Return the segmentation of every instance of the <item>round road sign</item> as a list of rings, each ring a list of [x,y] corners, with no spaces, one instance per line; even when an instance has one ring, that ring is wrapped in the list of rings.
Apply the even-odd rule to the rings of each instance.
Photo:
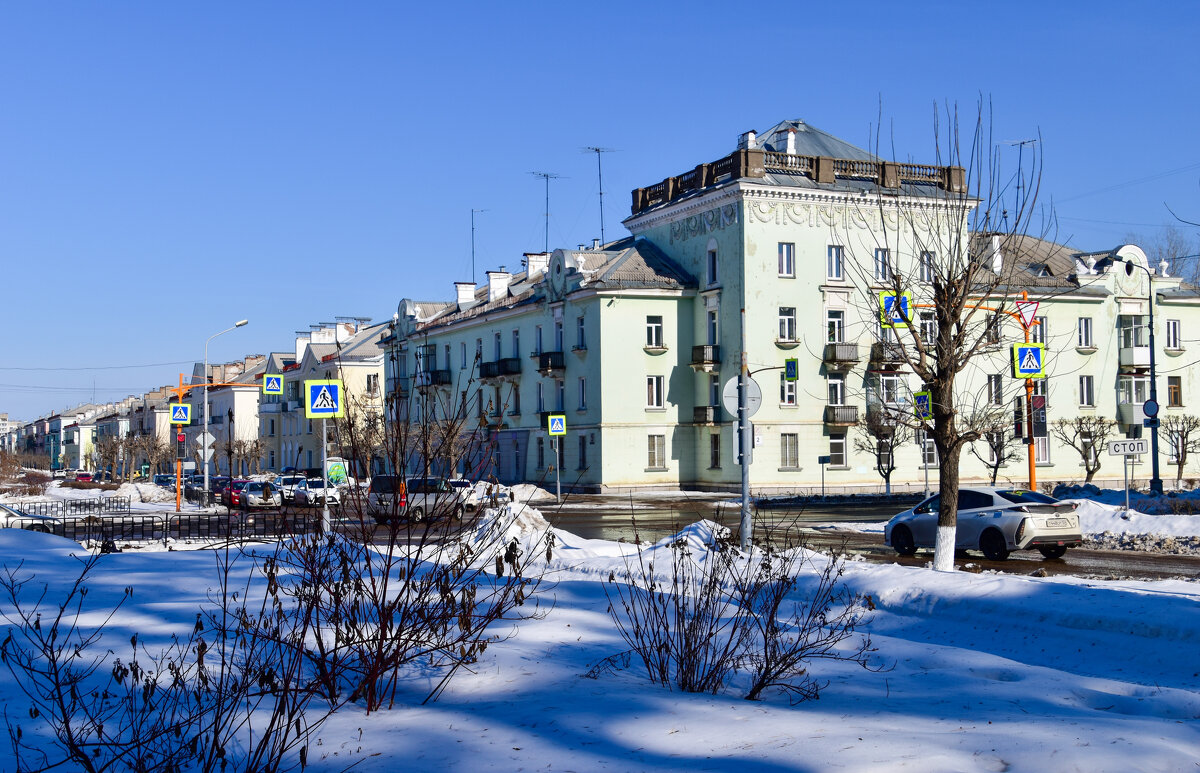
[[[1143,411],[1145,416],[1149,418],[1153,418],[1157,416],[1159,412],[1159,404],[1153,400],[1147,400],[1143,405]]]
[[[738,409],[738,385],[739,377],[734,376],[727,381],[722,391],[722,401],[723,405],[730,415],[736,418]],[[762,401],[762,392],[758,384],[751,378],[747,376],[747,392],[746,399],[747,417],[753,416],[760,408]]]

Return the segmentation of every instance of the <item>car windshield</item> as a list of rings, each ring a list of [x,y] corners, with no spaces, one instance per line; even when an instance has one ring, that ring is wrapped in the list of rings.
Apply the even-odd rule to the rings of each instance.
[[[253,484],[248,484],[246,488],[248,492],[261,493],[264,487],[262,483],[251,483]]]
[[[1003,491],[997,491],[996,494],[1007,501],[1020,504],[1056,504],[1058,500],[1034,491],[1024,490],[1005,490]]]
[[[307,488],[324,488],[325,484],[324,480],[320,479],[310,479],[307,483]]]
[[[395,478],[387,475],[376,476],[371,479],[370,489],[370,493],[389,494],[394,493],[395,485]]]

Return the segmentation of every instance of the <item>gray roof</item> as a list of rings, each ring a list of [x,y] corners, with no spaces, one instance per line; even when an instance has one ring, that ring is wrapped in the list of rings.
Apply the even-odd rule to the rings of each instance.
[[[794,153],[799,155],[818,156],[855,160],[878,161],[878,157],[867,151],[806,123],[798,118],[783,121],[757,135],[757,145],[766,150],[774,152],[787,152],[786,136],[789,129],[796,129],[796,141]]]
[[[581,272],[592,276],[585,280],[587,285],[605,288],[640,288],[681,289],[698,286],[696,280],[648,240],[630,238],[612,243],[607,250],[587,252],[564,251],[564,256],[571,262],[582,263]]]

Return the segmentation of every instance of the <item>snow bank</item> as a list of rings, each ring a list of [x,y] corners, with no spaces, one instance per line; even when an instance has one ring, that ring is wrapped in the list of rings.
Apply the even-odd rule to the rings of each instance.
[[[513,502],[530,502],[548,500],[552,500],[555,498],[553,494],[546,490],[536,485],[523,483],[513,486],[509,489],[510,493],[510,497]]]
[[[142,483],[123,483],[111,494],[120,497],[129,497],[131,502],[152,503],[158,503],[175,502],[175,492],[154,484]]]

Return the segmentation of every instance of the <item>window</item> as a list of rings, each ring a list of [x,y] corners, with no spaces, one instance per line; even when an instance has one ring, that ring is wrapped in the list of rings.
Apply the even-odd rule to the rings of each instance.
[[[845,405],[845,376],[842,374],[829,374],[827,381],[827,387],[828,401],[829,405],[838,406]]]
[[[1030,330],[1030,342],[1037,343],[1045,344],[1048,338],[1047,319],[1045,316],[1039,316],[1034,318],[1036,323]]]
[[[510,415],[520,415],[521,411],[521,405],[519,385],[514,383],[512,387],[511,396],[511,400],[512,406],[510,412],[509,410]]]
[[[931,433],[924,432],[922,438],[922,464],[927,467],[933,467],[937,465],[937,452],[935,443]]]
[[[795,247],[794,243],[781,243],[778,243],[778,275],[781,277],[793,278],[795,275]]]
[[[706,273],[707,283],[710,286],[717,284],[718,279],[717,249],[709,249],[707,252],[707,259],[706,263],[707,269]]]
[[[786,374],[780,372],[780,404],[784,406],[796,406],[796,382],[786,380]]]
[[[581,315],[577,319],[577,339],[576,348],[581,350],[586,348],[586,335],[585,316]]]
[[[989,344],[998,344],[1002,336],[1002,320],[997,312],[988,322],[988,326],[984,335],[984,343]]]
[[[1079,406],[1095,407],[1094,394],[1094,381],[1092,375],[1081,375],[1079,378]]]
[[[475,359],[477,363],[482,361],[482,339],[477,337],[476,344]]]
[[[520,334],[518,329],[514,329],[512,332],[512,340],[511,357],[516,358],[520,357]]]
[[[826,313],[827,342],[832,343],[842,343],[845,339],[845,312],[841,310],[828,309]]]
[[[536,440],[536,466],[538,470],[545,469],[545,438],[539,435]]]
[[[935,256],[933,252],[929,251],[925,251],[920,253],[919,262],[919,280],[925,282],[933,282],[935,275]]]
[[[999,405],[1003,404],[1002,393],[1002,376],[998,374],[992,374],[987,376],[988,399],[988,403],[992,405]]]
[[[498,384],[492,388],[493,394],[491,415],[495,417],[500,415],[502,411],[501,388]]]
[[[1149,386],[1148,377],[1144,376],[1120,376],[1118,384],[1118,402],[1122,404],[1143,404],[1148,398]]]
[[[930,311],[921,311],[919,315],[918,325],[921,338],[927,348],[931,349],[936,346],[938,331],[938,327],[935,313]]]
[[[535,353],[539,355],[543,353],[543,332],[541,324],[540,325],[535,326]]]
[[[1167,382],[1168,406],[1173,407],[1180,407],[1183,405],[1182,398],[1182,378],[1179,376],[1167,376]]]
[[[544,387],[544,383],[539,381],[536,386],[536,393],[537,409],[539,413],[545,413]]]
[[[268,431],[269,436],[275,436],[276,432],[275,424],[275,420],[271,419],[269,423],[269,433]]]
[[[452,367],[451,362],[451,348],[450,344],[444,344],[444,368],[448,370]]]
[[[1174,319],[1168,319],[1166,325],[1166,332],[1167,336],[1166,345],[1166,349],[1182,349],[1181,328],[1180,320]]]
[[[563,351],[564,331],[562,319],[559,319],[554,321],[554,335],[555,351]]]
[[[1118,327],[1120,344],[1120,348],[1129,348],[1145,346],[1144,332],[1147,324],[1146,318],[1138,315],[1118,315]]]
[[[646,388],[647,400],[646,407],[652,409],[661,409],[665,407],[664,400],[664,377],[660,375],[655,376],[647,376],[646,381]]]
[[[562,412],[565,408],[565,381],[561,380],[556,380],[555,384],[556,390],[556,410]]]
[[[846,438],[845,434],[831,434],[829,444],[830,467],[843,467],[847,465],[846,450]]]
[[[781,433],[780,467],[783,469],[798,469],[799,465],[798,448],[798,433]]]
[[[663,348],[663,320],[662,316],[647,316],[646,321],[646,346],[653,348]]]
[[[1077,325],[1077,345],[1082,348],[1094,348],[1093,329],[1093,320],[1089,317],[1079,317]]]
[[[1046,464],[1050,463],[1050,449],[1048,437],[1034,437],[1034,456],[1035,464]]]
[[[890,251],[888,248],[877,248],[874,252],[874,279],[881,281],[889,281],[893,278],[893,274],[891,266]]]
[[[578,380],[578,410],[582,411],[587,409],[587,397],[586,378],[580,377]]]
[[[1097,461],[1099,456],[1099,450],[1091,433],[1087,431],[1081,431],[1079,437],[1080,445],[1084,452],[1083,456],[1085,457],[1087,463],[1094,465]]]
[[[581,433],[578,437],[578,464],[577,469],[581,471],[588,469],[587,456],[587,437]]]
[[[796,311],[795,307],[779,307],[779,333],[778,338],[782,341],[796,341]]]
[[[985,434],[986,448],[986,462],[993,465],[997,463],[999,454],[1003,444],[1003,435],[999,432],[990,432]]]
[[[839,245],[829,245],[827,249],[827,278],[839,280],[843,278],[843,247]]]
[[[883,470],[887,470],[893,468],[892,448],[892,440],[878,439],[876,443],[876,450],[875,448],[877,468]]]
[[[460,342],[460,369],[465,369],[467,365],[467,357],[466,342]]]
[[[718,312],[714,309],[706,312],[707,323],[706,327],[708,345],[718,345]]]
[[[654,470],[661,470],[666,469],[665,458],[665,435],[649,435],[647,448],[648,452],[648,468]]]
[[[493,361],[497,361],[501,359],[502,355],[502,336],[500,332],[494,332],[494,354]]]
[[[900,374],[894,374],[883,373],[878,375],[878,395],[881,403],[893,406],[899,405],[901,400],[901,390],[904,379]]]
[[[719,433],[710,434],[710,469],[719,469],[721,466],[721,437]]]
[[[366,392],[370,395],[374,395],[378,393],[379,387],[379,374],[367,374],[366,379]]]

